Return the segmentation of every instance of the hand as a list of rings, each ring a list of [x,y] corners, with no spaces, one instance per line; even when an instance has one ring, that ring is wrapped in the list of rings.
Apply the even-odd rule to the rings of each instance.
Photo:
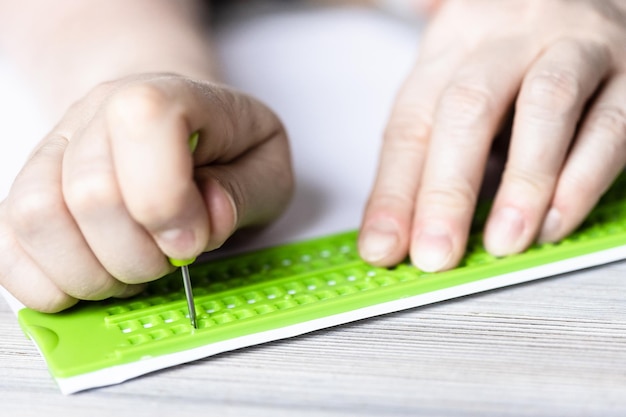
[[[60,122],[36,148],[17,177],[6,200],[0,203],[0,283],[25,305],[41,311],[54,312],[70,307],[80,299],[92,300],[130,296],[142,290],[142,284],[174,271],[166,257],[187,259],[220,246],[237,228],[269,221],[285,208],[292,192],[292,175],[287,140],[283,127],[271,111],[252,98],[218,85],[169,74],[146,74],[100,85],[69,109]],[[187,140],[193,132],[200,132],[199,144],[192,155]]]
[[[502,256],[523,251],[534,241],[553,242],[560,240],[576,228],[626,164],[626,4],[620,0],[445,0],[425,33],[418,62],[399,94],[386,130],[378,174],[363,219],[360,238],[360,252],[364,259],[376,265],[387,266],[400,262],[408,253],[416,266],[426,271],[437,271],[453,268],[463,255],[478,193],[483,179],[492,141],[513,106],[515,111],[510,144],[506,165],[485,230],[484,244],[493,255]]]

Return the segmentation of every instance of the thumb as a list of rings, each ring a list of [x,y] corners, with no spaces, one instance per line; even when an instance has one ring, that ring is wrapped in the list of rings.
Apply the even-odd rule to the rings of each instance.
[[[243,227],[264,224],[276,218],[285,210],[292,196],[294,187],[294,178],[287,135],[284,128],[274,113],[264,105],[253,98],[231,90],[221,90],[217,108],[213,108],[213,122],[208,125],[195,153],[195,179],[206,206],[211,230],[207,250],[218,248],[236,230]]]

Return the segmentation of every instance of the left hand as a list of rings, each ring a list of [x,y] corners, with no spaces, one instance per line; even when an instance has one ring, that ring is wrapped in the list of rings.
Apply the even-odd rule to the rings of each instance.
[[[521,252],[535,241],[552,242],[562,239],[579,225],[626,164],[626,3],[621,0],[445,0],[440,6],[426,31],[419,60],[399,94],[386,130],[378,174],[363,219],[359,244],[362,257],[374,265],[388,266],[400,262],[409,253],[414,264],[425,271],[436,271],[454,268],[464,254],[470,225],[493,139],[511,108],[516,107],[507,162],[485,230],[485,246],[492,254],[500,256]]]

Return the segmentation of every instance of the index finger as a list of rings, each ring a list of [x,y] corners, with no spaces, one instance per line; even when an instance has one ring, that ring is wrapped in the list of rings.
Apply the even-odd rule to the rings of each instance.
[[[227,223],[226,229],[234,230],[239,220],[234,197],[223,187],[212,187],[215,195],[209,198],[203,196],[194,179],[194,167],[213,165],[227,165],[271,138],[281,136],[273,134],[281,125],[269,110],[246,96],[213,84],[197,82],[177,77],[164,78],[131,86],[115,96],[109,104],[107,114],[113,158],[120,189],[129,213],[153,235],[160,248],[170,257],[184,259],[196,256],[206,247],[210,237],[211,213],[207,212],[207,205],[227,209],[220,209],[221,223]],[[190,133],[198,131],[201,138],[193,157],[187,145]]]

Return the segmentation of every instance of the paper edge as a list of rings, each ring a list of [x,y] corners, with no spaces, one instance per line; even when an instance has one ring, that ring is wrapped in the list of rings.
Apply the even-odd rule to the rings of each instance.
[[[72,377],[55,379],[62,393],[66,395],[81,391],[120,383],[155,371],[209,357],[222,353],[265,343],[289,338],[319,330],[438,302],[513,285],[626,259],[626,245],[554,262],[461,285],[379,304],[351,311],[267,331],[257,333],[170,354],[145,359],[141,361],[112,367]]]

